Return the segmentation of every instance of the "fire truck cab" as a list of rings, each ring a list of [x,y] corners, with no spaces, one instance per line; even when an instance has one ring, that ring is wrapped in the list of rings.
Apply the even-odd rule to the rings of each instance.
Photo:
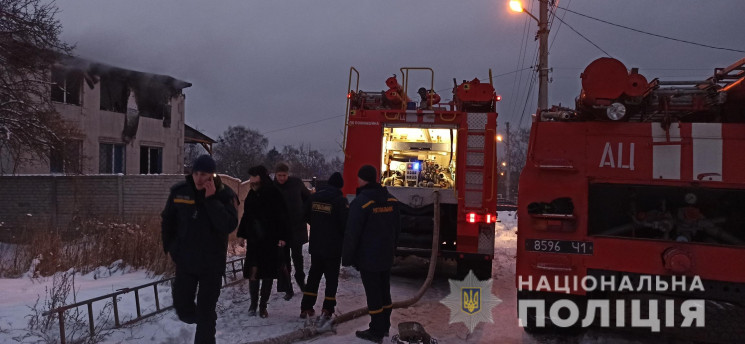
[[[726,68],[716,68],[713,77],[698,81],[649,81],[635,69],[628,70],[620,60],[601,58],[589,64],[581,75],[582,89],[574,109],[555,107],[540,112],[533,119],[526,165],[520,177],[518,205],[518,237],[516,279],[519,300],[546,300],[546,315],[551,303],[561,299],[649,299],[670,300],[703,299],[706,303],[706,328],[720,328],[706,333],[707,341],[743,328],[745,299],[745,160],[741,157],[745,148],[745,58]],[[527,330],[536,330],[535,313],[524,324]],[[588,278],[609,284],[589,287]],[[690,288],[697,277],[703,288]],[[716,309],[734,309],[719,316]],[[688,328],[691,337],[702,333]],[[628,280],[633,288],[621,284]],[[680,288],[684,279],[688,288]]]
[[[434,72],[429,68],[401,68],[402,85],[394,74],[385,81],[388,90],[373,92],[359,90],[359,73],[353,66],[350,71],[347,101],[344,149],[345,154],[344,171],[345,185],[343,191],[350,200],[355,196],[357,173],[360,167],[367,164],[375,166],[379,170],[380,181],[400,202],[402,231],[399,237],[398,254],[429,256],[432,244],[435,191],[439,192],[440,206],[440,252],[442,257],[456,259],[458,264],[458,275],[463,276],[472,269],[479,279],[490,279],[494,244],[494,224],[496,220],[496,131],[497,115],[495,108],[497,98],[492,85],[475,79],[454,85],[452,102],[441,104],[441,96],[434,91]],[[429,72],[431,79],[429,89],[422,87],[412,96],[408,91],[409,72]],[[351,83],[356,77],[356,86]]]

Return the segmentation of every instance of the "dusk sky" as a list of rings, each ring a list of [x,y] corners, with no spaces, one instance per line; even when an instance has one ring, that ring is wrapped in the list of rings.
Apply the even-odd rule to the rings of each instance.
[[[169,0],[57,0],[64,41],[77,45],[75,55],[91,60],[140,71],[169,75],[194,84],[186,92],[186,122],[216,139],[229,125],[243,125],[266,134],[270,147],[304,143],[328,155],[339,154],[350,65],[361,71],[360,89],[374,91],[386,90],[385,79],[405,67],[432,67],[435,71],[435,88],[445,101],[451,99],[452,80],[488,79],[489,67],[494,73],[495,90],[504,98],[498,105],[500,127],[509,120],[512,126],[529,126],[529,116],[536,111],[537,84],[528,92],[538,44],[534,39],[538,26],[527,14],[508,11],[508,0],[397,0],[359,1],[341,0],[203,1]],[[692,1],[659,1],[561,0],[557,6],[604,20],[648,32],[719,47],[745,51],[745,0]],[[745,56],[742,52],[712,49],[654,37],[597,22],[557,8],[557,16],[629,68],[638,66],[647,79],[704,79],[712,74],[715,67],[725,67]],[[556,19],[551,28],[549,104],[571,105],[580,91],[579,74],[591,61],[606,54]],[[429,74],[412,75],[410,94],[429,83]],[[538,0],[524,2],[524,6],[538,17]],[[315,121],[319,122],[290,129],[285,128]]]

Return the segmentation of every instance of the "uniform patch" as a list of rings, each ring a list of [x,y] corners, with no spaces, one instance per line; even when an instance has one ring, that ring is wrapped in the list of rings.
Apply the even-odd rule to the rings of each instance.
[[[384,213],[393,212],[393,207],[391,206],[388,206],[384,207],[374,207],[373,209],[373,213]]]
[[[327,213],[331,213],[332,207],[330,204],[319,202],[313,202],[312,205],[312,211],[319,212]]]
[[[195,204],[195,201],[191,199],[187,196],[176,196],[173,201],[174,203],[181,204],[191,204],[191,205]]]

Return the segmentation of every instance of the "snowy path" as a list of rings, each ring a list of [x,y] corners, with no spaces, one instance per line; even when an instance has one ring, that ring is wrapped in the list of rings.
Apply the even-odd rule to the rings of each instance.
[[[622,334],[591,330],[580,336],[571,338],[559,338],[555,336],[533,336],[525,334],[517,323],[515,285],[516,220],[511,212],[500,212],[495,241],[495,258],[493,264],[493,293],[503,301],[491,311],[495,323],[481,323],[470,335],[464,323],[449,324],[449,309],[439,302],[450,292],[446,275],[454,270],[454,264],[445,262],[440,266],[435,280],[420,302],[407,309],[393,310],[391,336],[397,333],[397,324],[406,321],[418,321],[440,343],[608,343],[665,343],[657,339],[641,339]],[[218,305],[217,342],[229,344],[240,343],[272,337],[301,328],[304,322],[298,318],[301,294],[297,293],[291,301],[285,301],[278,292],[272,295],[268,309],[270,316],[265,319],[247,316],[249,299],[247,282],[223,289]],[[52,282],[50,278],[33,281],[24,277],[23,279],[0,279],[0,343],[16,343],[27,322],[26,317],[38,294],[44,296],[45,286]],[[192,343],[195,326],[181,323],[171,310],[126,328],[115,330],[103,343]],[[79,289],[78,300],[108,293],[120,288],[142,284],[152,281],[143,271],[123,274],[119,272],[109,277],[93,279],[93,274],[76,277],[76,289]],[[394,301],[408,299],[418,290],[426,274],[426,263],[420,259],[409,259],[393,269],[392,292]],[[342,268],[338,296],[337,315],[365,306],[364,292],[357,270]],[[367,328],[369,317],[365,316],[338,326],[336,334],[326,333],[303,343],[370,343],[356,338],[354,331]],[[120,311],[126,314],[134,313],[133,301],[122,300]],[[170,305],[170,291],[165,284],[160,291],[162,304]],[[152,307],[153,296],[145,297],[144,307]],[[306,251],[306,271],[310,263]],[[315,310],[320,311],[320,299]],[[384,342],[390,343],[390,336]],[[323,281],[319,290],[324,288]]]

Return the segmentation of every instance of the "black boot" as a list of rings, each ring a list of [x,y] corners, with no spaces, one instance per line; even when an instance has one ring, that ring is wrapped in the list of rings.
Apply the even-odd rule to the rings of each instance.
[[[249,291],[251,300],[250,303],[248,315],[251,316],[256,316],[256,312],[258,303],[259,295],[259,280],[249,280]]]
[[[384,308],[383,312],[385,323],[384,322],[385,328],[384,336],[388,336],[389,335],[389,331],[391,324],[390,320],[392,312],[392,307],[388,308]]]
[[[356,331],[356,336],[359,338],[367,340],[373,342],[378,343],[382,343],[383,339],[383,335],[371,329],[366,329],[368,330],[360,331]]]
[[[260,317],[264,318],[268,317],[268,313],[266,309],[269,298],[271,294],[272,285],[274,280],[268,279],[263,279],[261,285],[261,290],[260,303],[259,307],[260,311],[259,313]]]

